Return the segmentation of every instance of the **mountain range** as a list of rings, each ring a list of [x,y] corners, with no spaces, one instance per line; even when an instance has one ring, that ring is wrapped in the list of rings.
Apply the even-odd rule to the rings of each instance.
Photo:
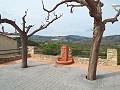
[[[34,35],[28,39],[38,42],[49,42],[53,41],[58,42],[72,42],[79,43],[77,42],[82,43],[91,43],[92,39],[93,38],[81,36],[75,35],[60,36],[44,36]],[[119,45],[120,43],[120,35],[110,35],[112,36],[107,36],[103,37],[101,43],[104,44],[112,44]]]

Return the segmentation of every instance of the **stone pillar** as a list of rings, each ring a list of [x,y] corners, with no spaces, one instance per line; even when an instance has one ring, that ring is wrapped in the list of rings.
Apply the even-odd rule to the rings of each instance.
[[[117,50],[115,49],[107,49],[107,65],[112,66],[117,66]]]
[[[27,46],[28,50],[28,55],[29,53],[32,57],[35,53],[35,48],[37,47],[33,46]]]

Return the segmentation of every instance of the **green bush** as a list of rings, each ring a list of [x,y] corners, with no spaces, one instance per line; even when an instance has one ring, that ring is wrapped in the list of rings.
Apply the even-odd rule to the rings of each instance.
[[[81,49],[77,48],[79,47],[72,46],[71,50],[72,48],[72,55],[75,56],[80,56],[81,54]]]
[[[106,59],[107,57],[107,52],[99,52],[99,57],[103,59]]]
[[[85,44],[75,43],[69,42],[71,43],[67,42],[51,42],[47,43],[41,43],[39,47],[40,49],[40,53],[48,55],[60,55],[61,52],[60,51],[62,45],[67,45],[70,49],[71,47],[72,52],[72,56],[76,56],[85,57],[89,58],[90,54],[90,52],[91,44]],[[101,45],[99,52],[99,57],[102,58],[107,58],[107,48],[114,48],[118,46],[110,45]],[[118,48],[116,48],[118,52],[118,62],[120,65],[120,49]]]
[[[38,46],[39,44],[37,42],[30,40],[27,41],[28,46]]]
[[[42,44],[38,47],[40,47],[40,53],[47,55],[56,55],[60,54],[60,45],[57,43],[46,43]]]

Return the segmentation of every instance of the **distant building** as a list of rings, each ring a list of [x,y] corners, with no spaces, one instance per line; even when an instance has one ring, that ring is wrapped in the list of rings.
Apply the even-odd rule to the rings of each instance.
[[[53,39],[50,40],[52,41],[59,41],[59,39],[55,38]]]

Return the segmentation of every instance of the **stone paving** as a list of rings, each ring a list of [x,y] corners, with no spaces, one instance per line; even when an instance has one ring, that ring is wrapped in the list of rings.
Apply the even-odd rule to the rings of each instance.
[[[22,68],[21,67],[21,63],[19,63],[7,66],[8,67],[0,67],[0,90],[120,90],[120,72],[100,71],[100,69],[97,73],[97,80],[91,81],[86,80],[85,77],[87,73],[87,72],[85,69],[66,67],[52,65],[39,62],[37,62],[29,61],[28,63],[29,67],[24,69]]]

